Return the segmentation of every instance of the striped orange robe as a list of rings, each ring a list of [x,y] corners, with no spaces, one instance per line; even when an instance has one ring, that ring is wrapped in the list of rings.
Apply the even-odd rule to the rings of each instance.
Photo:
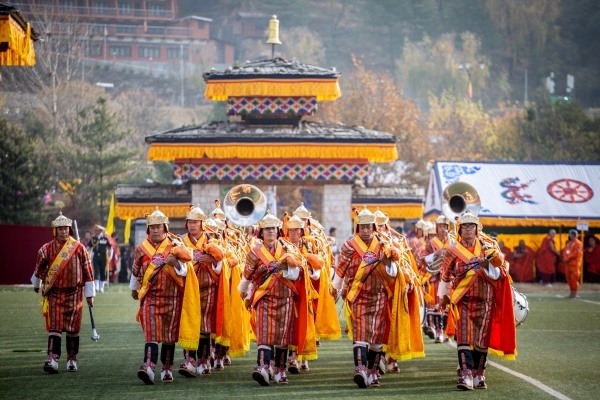
[[[283,271],[272,273],[264,295],[258,297],[256,292],[268,277],[269,268],[261,260],[257,254],[264,247],[277,259],[285,253],[279,242],[271,252],[262,242],[248,253],[244,270],[244,277],[253,282],[255,293],[253,297],[253,306],[255,314],[256,328],[256,344],[261,345],[285,346],[291,343],[293,331],[294,296],[297,295],[296,290],[292,282],[288,280],[289,285],[284,282]]]
[[[148,283],[147,293],[140,302],[140,309],[138,315],[138,320],[141,324],[145,335],[146,342],[153,342],[176,343],[178,340],[184,288],[175,283],[163,267],[157,274],[154,281]],[[132,273],[137,279],[142,287],[144,274],[152,261],[142,250],[142,243],[135,250]],[[155,244],[148,240],[156,250],[163,243]],[[170,249],[173,246],[169,243],[166,247]]]
[[[79,242],[75,242],[78,247],[68,264],[60,271],[55,283],[45,295],[48,299],[48,315],[46,319],[46,328],[48,332],[53,331],[79,332],[81,328],[83,301],[83,288],[86,282],[94,282],[93,265],[88,251]],[[55,239],[43,245],[38,252],[34,275],[43,281],[45,280],[50,266],[63,245]]]
[[[494,314],[495,292],[488,280],[479,276],[475,282],[457,304],[459,317],[456,323],[456,344],[468,344],[485,349],[489,347],[491,333],[492,319]],[[445,282],[453,281],[453,286],[455,289],[460,280],[471,266],[467,266],[450,251],[447,251],[442,262],[441,280]],[[486,257],[482,248],[475,245],[469,247],[465,241],[461,239],[460,244],[476,256],[482,258]],[[502,266],[504,262],[504,256],[500,253],[490,261],[493,266],[500,267],[501,277],[505,275],[505,271]],[[476,248],[481,250],[475,255]]]
[[[424,237],[420,238],[414,237],[409,241],[409,245],[411,249],[414,258],[417,264],[419,271],[421,271],[425,266],[424,258],[427,254],[425,247],[426,243]]]
[[[204,254],[203,247],[206,242],[206,234],[204,234],[197,240],[187,233],[182,239],[187,243],[186,236],[194,247],[192,247],[194,260],[194,270],[197,276],[200,293],[201,317],[201,332],[216,333],[216,328],[218,293],[218,286],[219,276],[213,271],[211,263],[205,263],[201,264],[198,260],[200,255]]]
[[[388,329],[390,312],[389,308],[388,295],[384,285],[380,280],[376,272],[372,272],[366,279],[361,289],[356,298],[350,305],[352,313],[352,320],[353,340],[377,344],[383,344]],[[350,289],[362,261],[361,257],[350,244],[347,240],[341,248],[336,274],[345,279],[347,285]],[[380,245],[376,253],[378,259],[383,258],[383,250]],[[380,267],[384,264],[380,263],[378,269],[381,271]],[[354,239],[361,240],[357,235]],[[369,246],[370,242],[365,244]]]

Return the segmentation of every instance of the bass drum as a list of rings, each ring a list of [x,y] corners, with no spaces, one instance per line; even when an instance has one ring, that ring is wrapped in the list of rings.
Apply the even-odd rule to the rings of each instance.
[[[419,306],[421,324],[422,326],[425,322],[427,309],[426,307],[426,303],[421,289],[419,292],[420,308]]]
[[[516,325],[517,326],[521,325],[525,320],[528,314],[529,310],[528,305],[528,301],[525,295],[524,295],[515,289],[514,286],[511,286],[513,294],[513,302],[514,310]]]

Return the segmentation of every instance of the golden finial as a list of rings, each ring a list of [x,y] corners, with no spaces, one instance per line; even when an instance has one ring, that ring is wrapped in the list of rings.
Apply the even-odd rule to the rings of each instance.
[[[269,36],[267,41],[265,42],[268,44],[272,44],[272,60],[274,57],[274,46],[277,44],[281,44],[281,41],[279,39],[279,22],[276,15],[273,15],[272,18],[269,23]]]

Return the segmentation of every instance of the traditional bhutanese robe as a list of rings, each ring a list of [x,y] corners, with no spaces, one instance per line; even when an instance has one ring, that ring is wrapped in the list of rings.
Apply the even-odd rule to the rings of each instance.
[[[331,283],[332,279],[331,272],[331,258],[329,253],[330,249],[328,249],[323,259],[324,262],[318,280],[311,280],[318,296],[314,301],[313,309],[315,310],[315,336],[321,340],[335,340],[341,338],[341,330],[336,308],[335,300],[331,294]],[[313,250],[315,254],[318,250],[313,241]],[[323,250],[324,245],[319,248]],[[314,238],[315,241],[320,239]]]
[[[554,274],[556,270],[555,264],[556,262],[556,255],[551,251],[550,242],[553,246],[555,245],[554,241],[550,236],[546,236],[543,240],[541,245],[537,252],[536,259],[536,264],[539,272],[546,274]]]
[[[595,245],[593,249],[589,248],[585,251],[585,260],[587,264],[587,272],[591,274],[600,274],[600,245]]]
[[[89,253],[82,244],[70,237],[65,244],[60,244],[56,239],[42,246],[38,252],[35,270],[32,279],[35,287],[39,287],[39,282],[43,281],[43,314],[46,320],[46,331],[56,331],[79,332],[81,328],[84,288],[86,297],[94,297],[93,279],[93,267]]]
[[[573,239],[568,242],[564,250],[564,258],[567,260],[565,268],[566,279],[571,291],[576,291],[578,290],[581,271],[581,266],[583,254],[583,247],[582,242],[578,239]]]
[[[439,274],[435,274],[433,275],[425,270],[424,275],[422,281],[424,285],[427,284],[427,293],[431,296],[432,300],[428,305],[429,308],[436,308],[439,301],[437,294],[439,286],[440,278]],[[426,256],[435,252],[439,250],[448,248],[450,245],[450,238],[446,236],[445,240],[441,240],[436,236],[430,240],[425,249],[422,253]]]
[[[411,249],[414,258],[417,264],[418,269],[420,271],[425,267],[424,262],[424,258],[427,254],[425,247],[426,243],[424,238],[420,238],[414,237],[409,241],[409,245]]]
[[[512,271],[517,282],[532,282],[535,277],[533,264],[536,257],[536,253],[533,249],[526,245],[526,252],[521,250],[521,248],[517,246],[514,250],[515,261],[514,262]],[[515,257],[520,254],[520,257]]]
[[[178,274],[175,268],[164,262],[172,247],[170,240],[166,238],[159,244],[155,244],[148,239],[143,242],[135,249],[135,253],[132,274],[136,279],[141,289],[139,293],[140,307],[137,319],[141,323],[146,342],[153,342],[176,343],[179,335],[181,314],[184,294],[185,277]]]
[[[185,245],[193,250],[193,255],[194,259],[193,263],[199,285],[201,312],[201,332],[216,333],[217,308],[218,298],[218,286],[220,270],[215,270],[211,263],[199,263],[199,257],[204,253],[203,248],[207,241],[206,234],[204,234],[197,240],[187,233],[182,239]]]
[[[513,253],[508,247],[505,246],[499,250],[504,254],[505,260],[505,265],[508,264],[509,266],[508,271],[512,274],[514,266],[514,260]],[[537,254],[539,255],[539,250]]]
[[[370,243],[364,243],[357,234],[353,239],[346,241],[342,246],[336,273],[339,277],[344,278],[347,285],[350,289],[346,298],[347,306],[347,312],[351,320],[353,340],[366,342],[374,344],[383,344],[386,336],[390,318],[388,299],[392,297],[394,277],[390,276],[383,263],[377,261],[384,257],[383,250],[377,239],[373,238]],[[367,249],[362,256],[353,245],[354,242],[360,244]],[[373,273],[368,272],[374,268]]]
[[[470,265],[466,264],[476,257],[484,258],[485,254],[480,240],[476,239],[471,247],[462,239],[457,246],[450,251],[446,251],[442,265],[441,278],[443,282],[449,282],[455,277],[453,284],[452,303],[456,305],[458,313],[456,332],[456,340],[458,344],[468,344],[485,349],[489,347],[492,329],[492,319],[494,314],[496,282],[486,278],[485,273],[477,264]],[[502,253],[498,251],[491,261],[492,266],[502,267],[504,261]],[[458,256],[454,249],[466,249],[463,260]],[[500,268],[500,276],[506,276],[505,268]],[[470,286],[463,287],[461,283],[470,284]]]
[[[271,252],[262,242],[248,253],[244,270],[244,278],[253,282],[255,290],[252,301],[255,314],[256,338],[256,344],[263,345],[285,346],[291,343],[293,328],[294,304],[294,296],[298,296],[299,294],[292,280],[288,279],[289,273],[272,268],[272,264],[281,258],[286,253],[279,242]]]

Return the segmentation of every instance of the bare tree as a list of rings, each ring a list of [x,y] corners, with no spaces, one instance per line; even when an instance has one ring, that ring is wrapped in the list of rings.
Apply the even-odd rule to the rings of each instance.
[[[44,4],[29,4],[25,10],[33,27],[38,33],[40,40],[35,44],[36,64],[33,68],[11,68],[6,70],[5,90],[17,92],[34,92],[40,94],[39,101],[48,111],[51,116],[53,125],[62,135],[68,131],[70,118],[62,118],[67,111],[63,105],[73,101],[63,101],[85,95],[86,85],[71,85],[72,81],[83,77],[83,61],[85,54],[85,46],[94,27],[86,23],[81,23],[77,14],[68,6],[59,6]]]

